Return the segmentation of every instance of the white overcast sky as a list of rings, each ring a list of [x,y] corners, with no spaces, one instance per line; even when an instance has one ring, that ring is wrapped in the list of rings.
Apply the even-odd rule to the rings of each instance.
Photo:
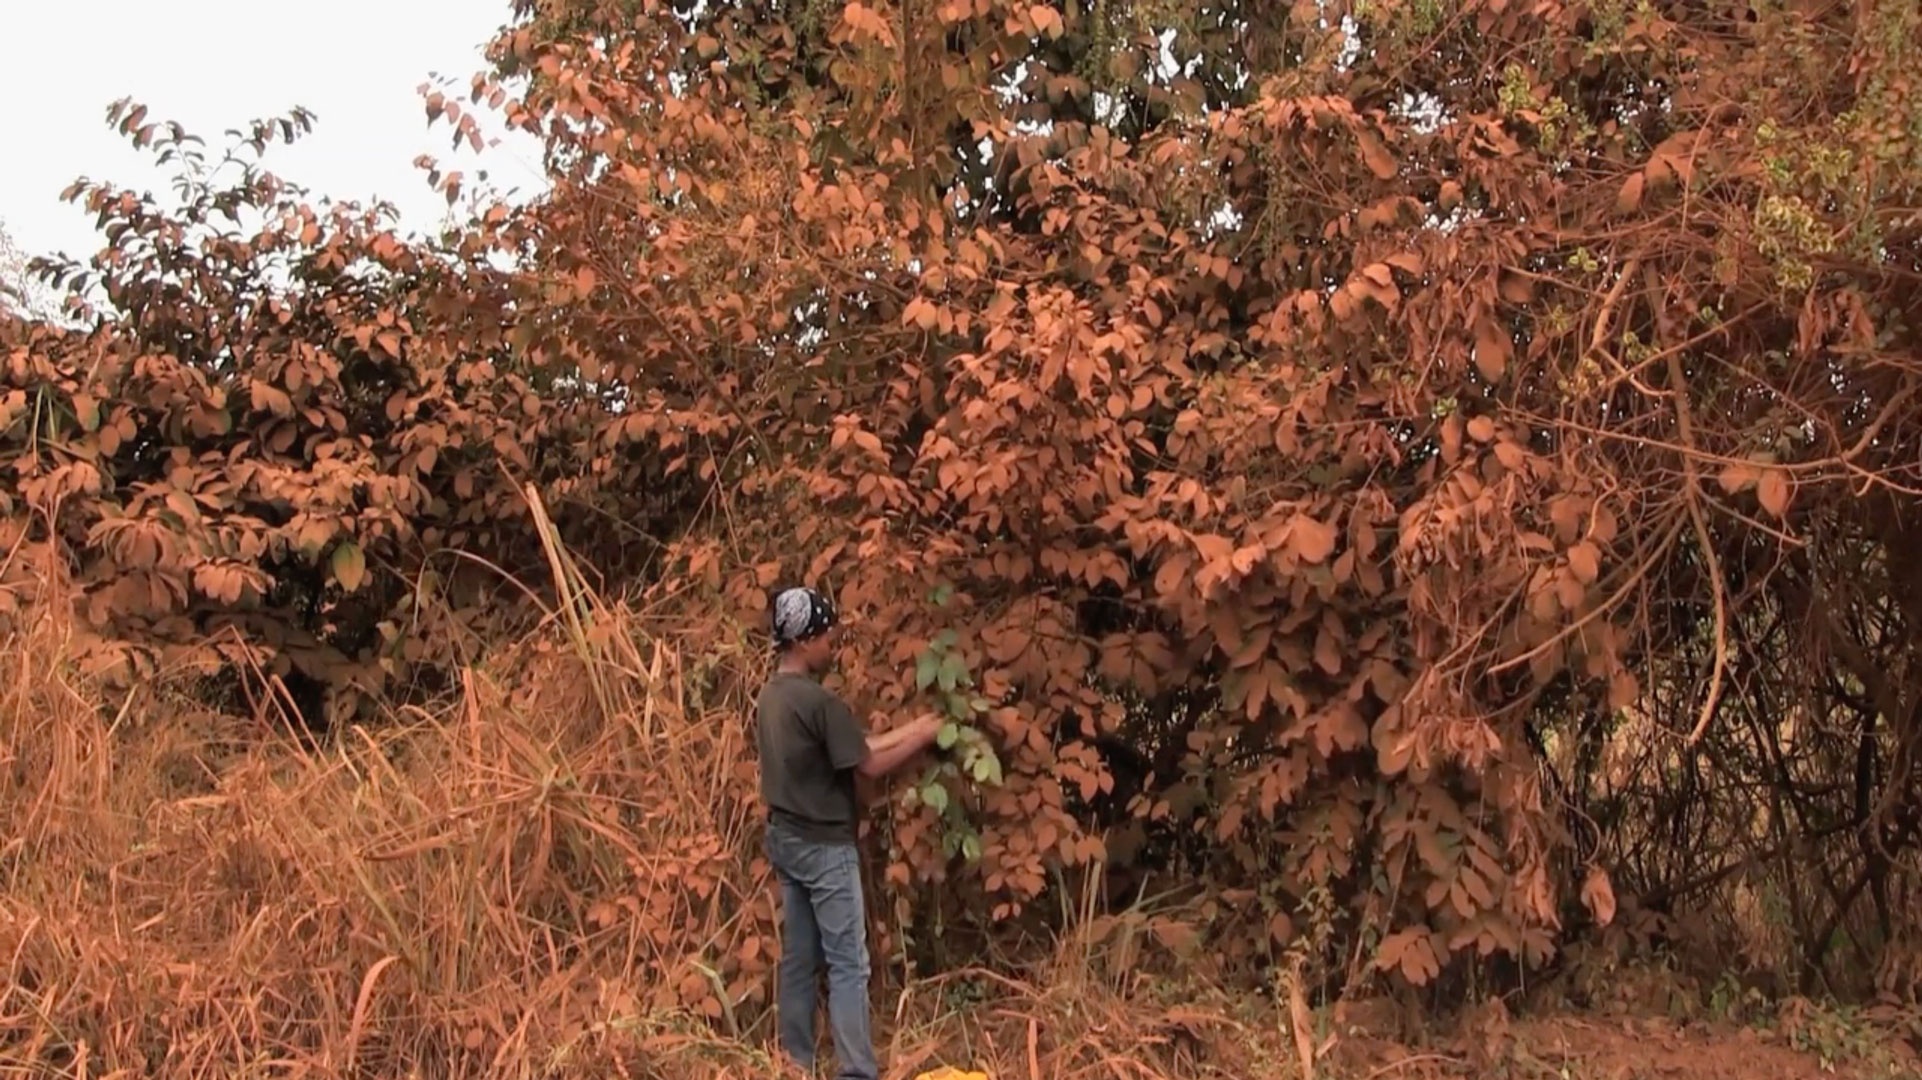
[[[303,105],[316,115],[315,130],[292,147],[270,148],[266,167],[321,196],[364,201],[383,197],[401,209],[403,229],[433,229],[447,209],[412,161],[425,152],[472,178],[483,167],[495,189],[540,190],[539,146],[520,135],[478,154],[450,149],[451,127],[428,127],[418,88],[432,74],[457,77],[462,87],[483,64],[481,46],[509,16],[508,0],[152,0],[0,0],[0,40],[9,44],[0,72],[0,219],[23,250],[86,257],[101,245],[90,218],[57,196],[80,175],[170,197],[170,172],[152,165],[151,151],[136,151],[104,122],[107,105],[125,95],[149,106],[149,120],[177,120],[217,153],[226,144],[223,131]]]

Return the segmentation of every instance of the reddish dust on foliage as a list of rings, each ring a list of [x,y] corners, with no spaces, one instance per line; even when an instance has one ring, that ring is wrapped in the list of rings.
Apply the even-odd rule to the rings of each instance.
[[[423,161],[459,213],[440,240],[403,238],[369,209],[311,204],[261,162],[313,120],[303,110],[247,127],[224,157],[132,102],[109,114],[127,140],[182,170],[180,208],[95,180],[69,192],[100,223],[104,249],[52,276],[97,301],[86,331],[0,318],[0,545],[64,560],[82,589],[79,657],[135,680],[185,665],[324,681],[345,713],[444,703],[483,643],[514,639],[533,617],[526,594],[579,596],[524,496],[537,491],[587,578],[637,595],[707,648],[750,640],[776,582],[821,582],[862,622],[840,659],[847,697],[892,718],[943,710],[968,756],[889,799],[884,908],[988,934],[1053,918],[1063,878],[1118,864],[1209,892],[1211,947],[1249,971],[1283,961],[1328,895],[1347,896],[1321,984],[1432,986],[1480,961],[1535,966],[1599,925],[1676,939],[1627,910],[1730,912],[1747,889],[1794,935],[1710,945],[1864,993],[1906,982],[1922,807],[1904,780],[1922,747],[1922,533],[1910,512],[1919,455],[1922,140],[1911,125],[1922,18],[1912,0],[1779,5],[1518,1],[1193,5],[1150,1],[702,4],[641,0],[518,0],[474,80],[425,89],[427,115],[475,147],[487,116],[543,141],[546,193],[513,205]],[[724,988],[752,975],[755,952],[710,955]],[[1889,942],[1888,955],[1833,962],[1838,940]]]
[[[1324,1041],[1301,998],[1456,991],[1553,965],[1615,983],[1618,958],[1662,948],[1802,992],[1922,1000],[1922,517],[1922,214],[1922,9],[1912,0],[1770,4],[1539,0],[1223,2],[513,0],[482,74],[425,91],[428,117],[476,148],[488,116],[542,141],[543,196],[511,204],[424,160],[456,214],[439,239],[399,237],[377,209],[310,202],[263,161],[313,121],[304,110],[245,126],[224,151],[126,101],[108,122],[178,173],[174,201],[87,179],[68,194],[99,223],[102,249],[47,276],[86,295],[71,325],[0,315],[0,1066],[41,1074],[224,1077],[265,1065],[312,1075],[760,1075],[776,941],[745,718],[766,664],[766,592],[787,580],[828,587],[851,617],[836,688],[883,726],[939,710],[957,751],[873,805],[875,951],[904,1000],[897,1057],[965,1046],[998,1076],[1269,1076],[1311,1072]],[[961,954],[1001,972],[976,1033],[918,977]],[[264,729],[275,702],[332,718],[325,750]],[[1280,1011],[1231,995],[1281,969],[1304,988]],[[1151,912],[1117,909],[1154,887],[1188,894]],[[1620,1048],[1652,1055],[1671,1043],[1626,1031]]]
[[[642,1076],[678,1080],[767,1077],[774,904],[751,824],[751,775],[738,769],[740,731],[722,720],[739,702],[694,706],[683,655],[609,611],[614,641],[546,634],[497,648],[448,709],[316,750],[186,704],[163,683],[109,698],[74,668],[74,631],[56,574],[47,599],[28,599],[0,646],[0,823],[11,840],[0,926],[0,1070],[31,1076],[223,1078],[266,1056],[305,1076]],[[1401,1032],[1399,1017],[1336,1007],[1332,1037],[1295,991],[1280,1004],[1234,989],[1215,958],[1181,927],[1199,918],[1187,908],[1093,912],[1091,904],[1008,974],[976,969],[916,978],[886,952],[875,990],[881,1047],[893,1078],[956,1063],[1008,1078],[1127,1076],[1132,1078],[1469,1076],[1556,1077],[1562,1060],[1622,1067],[1585,1076],[1735,1076],[1684,1067],[1743,1061],[1769,1063],[1768,1076],[1817,1076],[1817,1059],[1750,1036],[1686,1036],[1659,1026],[1464,1018],[1456,1036],[1408,1037],[1405,1047],[1370,1037]],[[590,704],[604,696],[624,723],[601,724]]]

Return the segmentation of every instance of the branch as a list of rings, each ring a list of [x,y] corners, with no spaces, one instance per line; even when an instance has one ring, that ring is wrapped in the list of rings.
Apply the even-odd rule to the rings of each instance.
[[[1851,831],[1856,827],[1852,822],[1845,822],[1788,839],[1760,853],[1745,854],[1678,884],[1667,885],[1637,897],[1638,902],[1645,908],[1656,908],[1684,898],[1703,889],[1713,887],[1733,875],[1747,870],[1772,867],[1781,859],[1809,846],[1837,835]]]
[[[1628,283],[1636,274],[1641,265],[1642,254],[1638,252],[1627,259],[1613,285],[1603,299],[1591,333],[1586,355],[1602,354],[1616,370],[1616,381],[1626,379],[1639,391],[1650,397],[1660,397],[1659,393],[1641,383],[1634,373],[1627,369],[1616,355],[1605,347],[1614,322],[1614,316]]]
[[[1688,398],[1688,389],[1679,352],[1672,352],[1668,358],[1669,379],[1675,398],[1679,437],[1690,452],[1681,455],[1685,481],[1685,504],[1706,563],[1714,605],[1714,654],[1709,687],[1696,723],[1687,740],[1689,747],[1698,744],[1711,720],[1721,695],[1728,654],[1727,603],[1718,556],[1713,545],[1701,506],[1702,494],[1693,451],[1695,444],[1693,424]]]

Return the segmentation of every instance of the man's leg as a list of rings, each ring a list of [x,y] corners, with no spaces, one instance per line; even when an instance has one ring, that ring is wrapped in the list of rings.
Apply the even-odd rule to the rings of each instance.
[[[818,862],[819,872],[809,884],[827,970],[830,1020],[840,1080],[877,1080],[879,1073],[872,1042],[869,1009],[870,958],[866,940],[865,912],[856,847],[852,845],[825,845],[816,849],[811,861]]]
[[[781,953],[778,968],[777,1013],[780,1045],[791,1062],[810,1072],[815,1064],[815,1041],[818,988],[822,958],[820,935],[807,886],[785,866],[787,849],[794,841],[770,841],[769,854],[782,888],[783,926]]]

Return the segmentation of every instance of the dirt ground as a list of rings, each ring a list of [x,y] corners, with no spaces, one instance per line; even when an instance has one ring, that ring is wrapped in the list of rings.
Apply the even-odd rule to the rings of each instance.
[[[1127,1080],[1502,1080],[1922,1080],[1922,1009],[1853,1009],[1799,1001],[1724,1009],[1711,1020],[1682,1020],[1660,1015],[1589,1011],[1510,1014],[1496,1002],[1443,1019],[1399,1009],[1382,999],[1337,1005],[1328,1013],[1298,1015],[1304,1026],[1291,1024],[1286,1006],[1264,1019],[1255,1009],[1229,1015],[1204,1002],[1153,1011],[1142,1000],[1126,1015],[1110,1007],[1079,1028],[1052,997],[1020,998],[1021,1008],[984,1006],[967,1032],[921,1029],[910,1054],[897,1045],[889,1055],[889,1080],[912,1080],[949,1062],[961,1077],[974,1068],[993,1080],[1112,1078]],[[1078,999],[1099,1006],[1098,995]]]
[[[1922,1077],[1922,1062],[1910,1041],[1890,1025],[1846,1022],[1832,1016],[1812,1014],[1804,1017],[1791,1016],[1752,1026],[1700,1023],[1683,1025],[1663,1018],[1566,1018],[1518,1020],[1512,1023],[1475,1024],[1450,1040],[1435,1039],[1433,1048],[1416,1049],[1395,1043],[1358,1038],[1345,1039],[1329,1055],[1327,1075],[1332,1080],[1396,1080],[1469,1077],[1514,1080],[1816,1080]]]

